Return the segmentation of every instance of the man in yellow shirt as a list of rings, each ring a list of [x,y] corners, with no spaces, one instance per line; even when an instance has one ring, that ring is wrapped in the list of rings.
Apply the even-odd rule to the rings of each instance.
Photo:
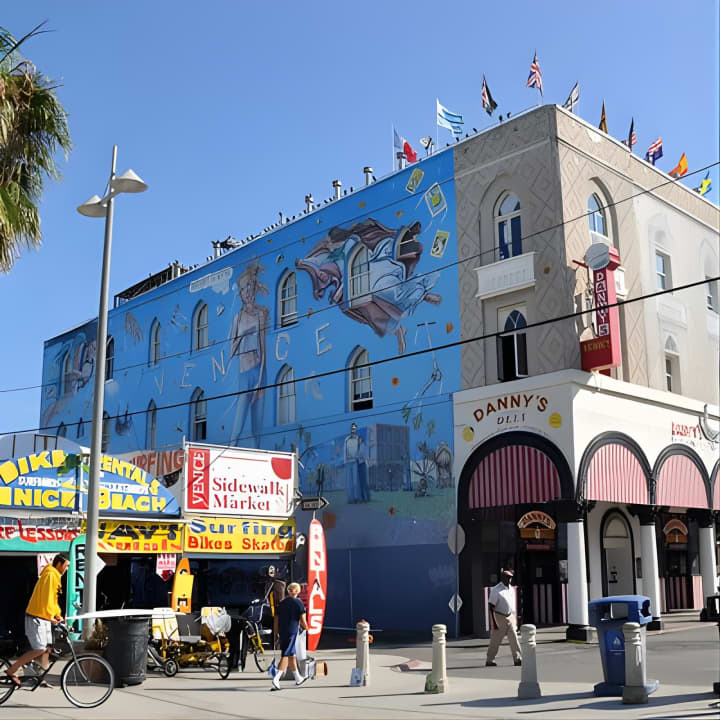
[[[70,561],[62,554],[57,554],[52,563],[44,568],[36,584],[26,610],[25,621],[25,630],[31,649],[26,652],[7,668],[6,673],[17,685],[21,684],[20,679],[15,676],[15,672],[21,667],[40,656],[43,667],[47,667],[52,643],[52,625],[62,620],[62,611],[58,603],[58,596],[62,583],[62,575],[66,572]]]

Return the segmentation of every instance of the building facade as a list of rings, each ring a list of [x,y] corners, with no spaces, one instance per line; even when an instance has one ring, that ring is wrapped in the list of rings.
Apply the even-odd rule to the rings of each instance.
[[[718,326],[716,281],[639,301],[646,294],[718,276],[718,208],[632,154],[621,144],[562,109],[544,105],[267,231],[250,242],[120,304],[110,311],[103,442],[111,453],[142,459],[170,484],[178,483],[177,450],[184,440],[298,452],[302,493],[327,497],[332,504],[321,514],[328,545],[327,625],[350,628],[362,616],[379,628],[419,631],[441,621],[457,632],[487,631],[486,593],[503,566],[516,565],[523,617],[538,623],[569,623],[571,635],[585,635],[587,597],[630,588],[650,594],[659,623],[662,609],[700,604],[715,578],[715,522],[720,505],[717,475]],[[91,322],[45,342],[41,426],[79,442],[89,435],[96,324]],[[614,286],[626,305],[617,313],[621,360],[603,375],[582,371],[581,342],[594,338],[590,293],[592,282],[584,257],[592,244],[614,247],[620,259]]]

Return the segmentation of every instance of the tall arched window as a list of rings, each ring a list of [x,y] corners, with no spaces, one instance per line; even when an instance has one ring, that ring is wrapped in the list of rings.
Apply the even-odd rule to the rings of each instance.
[[[496,206],[496,236],[499,259],[502,260],[514,256],[522,254],[521,208],[519,198],[513,193],[509,192],[502,195]]]
[[[588,200],[588,217],[589,227],[591,232],[606,238],[608,237],[606,218],[602,203],[597,195],[593,193]]]
[[[526,328],[527,323],[524,315],[525,307],[510,309],[505,309],[498,311],[498,326],[502,327],[502,331],[510,334],[498,337],[498,377],[501,382],[513,380],[528,376],[526,333],[519,330]]]
[[[157,365],[160,355],[161,324],[156,317],[152,322],[149,337],[149,365]]]
[[[196,388],[193,393],[191,399],[191,419],[190,428],[192,441],[202,441],[206,439],[207,435],[207,404],[205,399],[203,390],[200,388]]]
[[[668,335],[665,341],[664,350],[664,363],[665,385],[668,392],[680,393],[680,387],[679,348],[672,335]]]
[[[359,303],[369,301],[368,295],[370,287],[370,278],[369,255],[366,247],[360,246],[356,251],[350,260],[349,297],[351,303],[355,302]]]
[[[358,348],[355,352],[350,363],[350,384],[349,388],[350,400],[350,407],[352,411],[371,409],[373,406],[373,397],[371,367],[360,367],[369,363],[369,353],[363,348]]]
[[[157,433],[157,410],[156,405],[152,399],[148,406],[146,416],[146,449],[153,449],[156,447]]]
[[[278,302],[278,315],[281,327],[289,326],[297,323],[297,284],[295,272],[288,272],[280,284]]]
[[[193,318],[192,350],[199,350],[208,346],[208,307],[206,303],[202,303],[197,306]]]
[[[105,377],[106,381],[113,378],[114,368],[114,353],[115,345],[113,337],[109,336],[107,341],[106,348]]]
[[[101,446],[101,450],[104,454],[107,452],[109,446],[111,434],[111,423],[109,414],[105,411],[103,414],[102,431]]]
[[[277,379],[278,387],[278,392],[277,421],[278,425],[294,423],[296,418],[296,398],[294,378],[294,371],[292,367],[287,366],[280,371]]]
[[[68,350],[64,355],[61,368],[61,390],[60,394],[63,395],[69,394],[72,390],[72,365],[71,354]]]

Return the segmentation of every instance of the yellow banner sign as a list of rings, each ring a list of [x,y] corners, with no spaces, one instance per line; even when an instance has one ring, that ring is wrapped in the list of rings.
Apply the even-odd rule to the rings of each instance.
[[[100,519],[98,533],[98,551],[108,553],[133,553],[144,554],[167,553],[182,553],[182,524],[178,523],[111,520]]]
[[[184,551],[190,553],[264,554],[291,553],[295,548],[295,518],[283,520],[265,520],[257,519],[249,520],[212,517],[188,517],[184,533]]]

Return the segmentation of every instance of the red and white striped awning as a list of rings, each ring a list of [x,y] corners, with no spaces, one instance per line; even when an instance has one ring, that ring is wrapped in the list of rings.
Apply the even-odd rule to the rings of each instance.
[[[561,497],[561,490],[559,472],[549,457],[539,450],[529,446],[513,445],[495,450],[481,461],[473,472],[469,490],[469,505],[470,509],[550,501]]]
[[[586,474],[585,499],[592,500],[640,504],[649,504],[649,499],[646,476],[638,459],[626,446],[616,443],[611,443],[600,447],[592,457]]]
[[[698,467],[685,455],[671,455],[662,465],[657,478],[656,493],[656,504],[688,508],[708,508],[708,501],[704,482]]]

